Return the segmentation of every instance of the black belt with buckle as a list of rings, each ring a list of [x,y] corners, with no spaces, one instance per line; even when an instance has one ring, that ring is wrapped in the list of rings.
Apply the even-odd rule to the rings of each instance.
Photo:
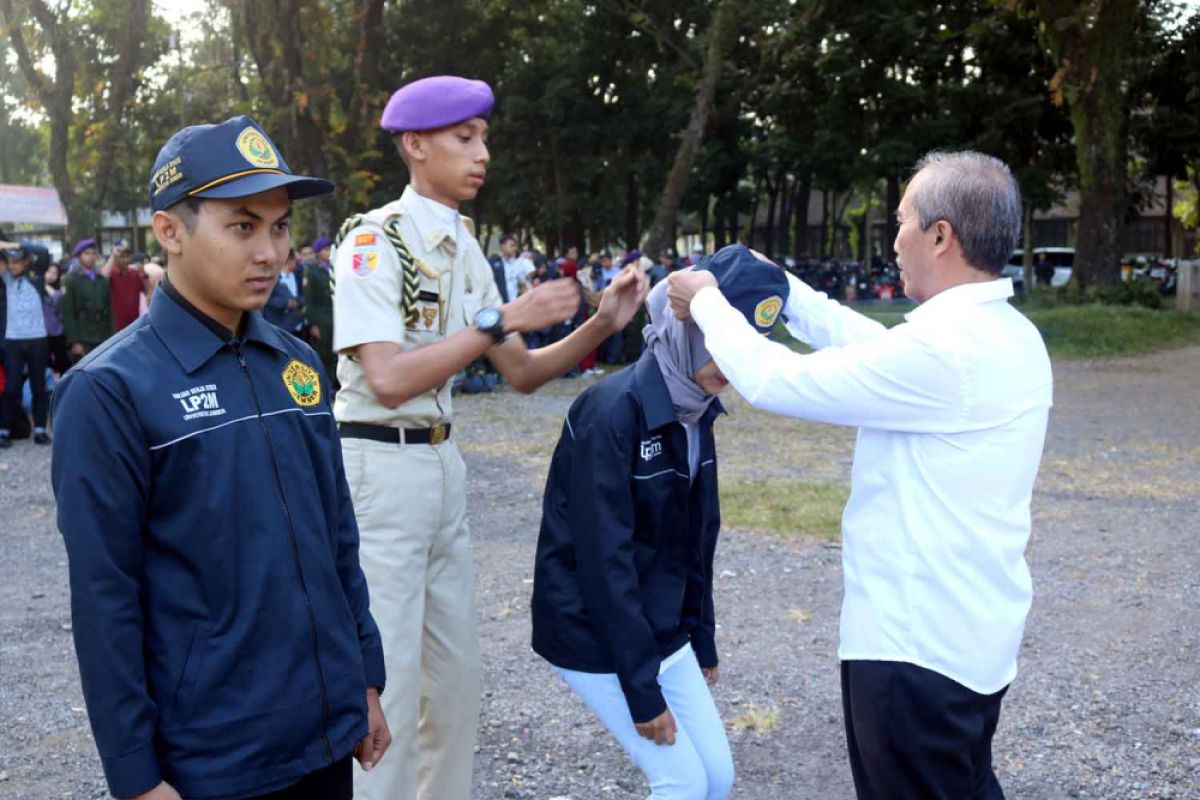
[[[430,428],[408,429],[361,423],[343,422],[338,424],[338,429],[342,438],[360,438],[394,444],[423,444],[438,445],[449,438],[451,427],[450,423],[438,425]]]

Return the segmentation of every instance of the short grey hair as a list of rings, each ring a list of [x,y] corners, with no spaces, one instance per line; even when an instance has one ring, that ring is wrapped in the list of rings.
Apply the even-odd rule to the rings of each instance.
[[[999,274],[1018,244],[1021,231],[1022,208],[1019,186],[1008,166],[1000,159],[974,151],[934,151],[925,155],[916,166],[913,176],[928,169],[927,177],[916,189],[911,201],[922,231],[926,231],[939,220],[947,222],[961,242],[965,259],[972,267],[993,274]]]

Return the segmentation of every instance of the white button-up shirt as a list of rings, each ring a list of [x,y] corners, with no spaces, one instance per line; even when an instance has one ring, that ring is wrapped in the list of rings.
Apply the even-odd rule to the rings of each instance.
[[[907,662],[938,672],[983,695],[998,692],[1016,677],[1018,651],[1033,593],[1024,553],[1031,529],[1030,504],[1052,400],[1052,373],[1045,346],[1037,329],[1006,300],[1013,294],[1010,279],[960,285],[941,292],[906,315],[906,322],[891,330],[819,294],[789,274],[790,294],[784,313],[789,332],[818,350],[805,356],[760,336],[716,289],[704,288],[692,301],[691,314],[705,333],[706,346],[727,378],[753,407],[777,413],[859,428],[848,503],[843,516],[844,597],[841,620],[839,659]]]

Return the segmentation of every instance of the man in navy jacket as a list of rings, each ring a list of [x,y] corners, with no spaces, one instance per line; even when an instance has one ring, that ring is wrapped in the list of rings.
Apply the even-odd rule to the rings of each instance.
[[[69,559],[74,639],[91,723],[111,792],[118,798],[315,798],[337,800],[351,797],[351,753],[370,769],[390,743],[377,696],[384,681],[383,653],[358,558],[358,534],[329,402],[329,379],[312,349],[265,322],[260,314],[288,250],[290,200],[332,192],[329,181],[292,175],[265,133],[247,116],[179,131],[160,151],[150,185],[154,233],[171,260],[169,271],[147,315],[111,338],[68,373],[55,391],[52,478]]]

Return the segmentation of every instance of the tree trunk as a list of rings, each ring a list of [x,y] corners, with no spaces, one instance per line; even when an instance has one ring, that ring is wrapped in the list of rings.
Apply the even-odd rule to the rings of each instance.
[[[643,251],[654,260],[667,245],[671,228],[677,215],[694,160],[702,141],[725,57],[733,45],[736,37],[738,3],[733,0],[720,0],[714,12],[707,35],[705,57],[700,81],[688,126],[681,134],[678,150],[664,189]]]
[[[822,221],[820,230],[819,245],[819,251],[818,256],[823,259],[830,251],[828,238],[830,223],[829,194],[829,190],[826,189],[822,191],[821,217]]]
[[[753,198],[748,221],[740,238],[749,248],[754,248],[755,236],[755,231],[757,220],[757,213],[761,202],[762,188],[763,183],[761,177],[755,184],[753,192]]]
[[[801,179],[797,180],[795,199],[793,203],[793,215],[795,219],[796,230],[793,251],[793,256],[798,263],[801,258],[809,256],[809,231],[807,222],[812,188],[811,183],[812,179],[810,174],[805,174]]]
[[[779,199],[778,218],[776,232],[776,239],[772,244],[774,255],[782,256],[790,251],[790,235],[792,204],[794,196],[793,183],[785,174],[779,189]]]
[[[888,175],[886,179],[887,183],[886,190],[886,198],[885,241],[882,248],[884,262],[894,262],[894,244],[897,232],[896,216],[900,200],[900,184],[899,177],[895,175]]]
[[[1023,222],[1022,226],[1023,236],[1023,256],[1022,260],[1023,270],[1023,288],[1025,292],[1033,291],[1035,277],[1033,273],[1034,260],[1033,251],[1034,247],[1033,226],[1034,210],[1031,203],[1025,202],[1023,209]]]
[[[627,174],[626,192],[625,247],[629,250],[636,249],[640,238],[640,222],[639,191],[637,173],[630,167]]]
[[[82,233],[83,229],[68,163],[75,80],[75,51],[68,32],[64,28],[65,20],[58,19],[43,0],[30,0],[29,6],[36,21],[47,38],[55,63],[55,79],[52,83],[38,68],[25,40],[21,20],[17,18],[11,0],[0,0],[0,7],[22,74],[48,117],[50,130],[50,144],[48,156],[48,168],[52,182],[67,213],[68,223],[64,234],[68,243]]]
[[[765,230],[765,244],[763,249],[768,258],[772,257],[776,248],[776,215],[780,192],[780,184],[768,184],[768,193],[767,216]]]
[[[1173,257],[1174,252],[1173,243],[1173,214],[1174,200],[1173,177],[1170,175],[1166,175],[1166,186],[1164,242],[1164,257],[1169,258]]]
[[[95,145],[97,157],[94,184],[98,209],[102,214],[106,208],[111,191],[111,176],[117,163],[116,150],[119,143],[125,139],[124,114],[136,88],[142,47],[146,37],[149,12],[149,0],[130,0],[126,5],[128,12],[127,23],[124,27],[124,39],[120,42],[118,59],[113,68],[109,91],[107,113]]]
[[[1135,27],[1141,0],[1095,0],[1091,14],[1080,14],[1078,0],[1037,0],[1042,36],[1058,61],[1059,69],[1050,84],[1057,103],[1068,102],[1074,130],[1080,189],[1080,210],[1073,276],[1083,287],[1112,285],[1120,282],[1121,234],[1126,203],[1127,181],[1127,55],[1137,38],[1130,33]]]

